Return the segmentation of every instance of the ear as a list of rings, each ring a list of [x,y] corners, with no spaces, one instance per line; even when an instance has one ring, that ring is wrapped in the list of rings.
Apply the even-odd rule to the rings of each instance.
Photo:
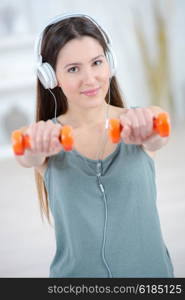
[[[56,76],[57,82],[57,87],[61,87],[61,83],[59,81],[57,77]]]

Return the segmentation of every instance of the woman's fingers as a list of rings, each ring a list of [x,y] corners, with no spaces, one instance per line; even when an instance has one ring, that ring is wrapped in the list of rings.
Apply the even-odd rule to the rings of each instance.
[[[50,150],[50,146],[51,134],[53,125],[51,120],[48,120],[45,125],[45,127],[42,133],[43,134],[42,136],[42,140],[41,140],[43,152],[48,153]]]
[[[123,129],[121,135],[121,136],[124,140],[126,143],[135,144],[140,144],[148,138],[153,132],[153,113],[147,108],[139,108],[135,109],[131,109],[125,112],[120,116],[121,124],[123,125]]]
[[[146,128],[146,136],[148,136],[148,137],[152,135],[153,131],[153,125],[154,113],[149,109],[145,109],[144,111],[143,109],[144,118],[145,116]]]
[[[47,121],[40,121],[36,123],[31,124],[26,131],[25,134],[29,135],[30,139],[31,148],[30,151],[35,154],[40,153],[48,155],[48,156],[54,154],[58,152],[62,149],[62,146],[59,140],[60,135],[62,126],[58,124],[55,124],[50,120]]]
[[[36,129],[36,123],[34,123],[30,125],[26,131],[26,132],[25,134],[29,136],[31,147],[30,151],[31,150],[34,154],[35,153],[36,147],[36,139],[35,141],[36,132],[35,127]]]
[[[121,137],[124,138],[126,138],[130,136],[131,132],[131,128],[127,123],[126,125],[125,123],[124,128],[121,133]]]
[[[52,129],[50,137],[50,151],[54,151],[57,150],[57,149],[62,147],[59,138],[61,130],[61,125],[57,124],[56,125],[53,129]]]

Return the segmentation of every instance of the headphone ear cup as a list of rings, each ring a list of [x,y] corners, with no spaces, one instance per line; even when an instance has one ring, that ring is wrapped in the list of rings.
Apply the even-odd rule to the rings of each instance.
[[[58,85],[57,83],[57,79],[56,78],[55,73],[52,67],[49,63],[42,63],[37,69],[37,75],[40,81],[46,90],[47,89],[52,89]]]
[[[106,55],[107,55],[108,63],[109,61],[110,73],[110,78],[112,78],[116,73],[116,59],[114,54],[111,48],[110,47],[109,45],[109,49]]]

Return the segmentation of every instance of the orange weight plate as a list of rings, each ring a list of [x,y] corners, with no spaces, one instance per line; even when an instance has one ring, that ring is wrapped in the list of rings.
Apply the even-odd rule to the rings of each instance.
[[[108,129],[109,136],[111,139],[113,143],[119,143],[121,138],[121,133],[122,127],[119,120],[117,119],[110,119],[109,122],[109,131]]]
[[[73,147],[74,141],[73,135],[72,132],[72,127],[68,125],[64,125],[61,130],[61,142],[63,146],[66,151],[71,151]]]

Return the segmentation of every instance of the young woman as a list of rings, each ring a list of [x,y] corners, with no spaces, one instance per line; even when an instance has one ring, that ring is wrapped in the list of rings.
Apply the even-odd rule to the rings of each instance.
[[[37,185],[41,209],[50,221],[50,210],[53,217],[56,237],[56,252],[50,267],[50,277],[173,277],[173,266],[166,246],[162,236],[156,202],[156,191],[154,158],[155,152],[167,143],[168,138],[163,138],[153,132],[153,120],[163,109],[159,107],[152,106],[144,108],[126,108],[124,100],[121,94],[115,74],[115,62],[108,35],[89,15],[75,15],[59,16],[47,25],[39,38],[37,50],[40,61],[38,68],[37,97],[37,106],[36,121],[29,126],[22,128],[22,132],[29,135],[31,140],[31,148],[26,150],[23,156],[15,156],[19,163],[24,167],[31,167],[35,169]],[[118,118],[124,127],[121,133],[121,142],[117,144],[112,143],[107,134],[106,119]],[[72,125],[75,144],[71,151],[65,151],[58,139],[62,125]]]

